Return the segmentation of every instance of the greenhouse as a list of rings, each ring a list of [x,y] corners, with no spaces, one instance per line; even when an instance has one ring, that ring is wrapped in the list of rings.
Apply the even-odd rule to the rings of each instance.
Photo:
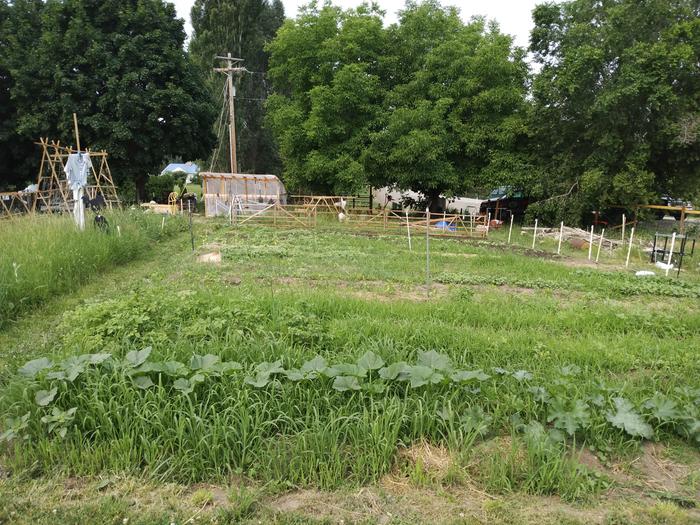
[[[286,204],[286,191],[284,186],[277,176],[266,174],[237,174],[201,172],[205,209],[205,216],[210,217],[235,213],[242,214],[256,213],[274,204]]]

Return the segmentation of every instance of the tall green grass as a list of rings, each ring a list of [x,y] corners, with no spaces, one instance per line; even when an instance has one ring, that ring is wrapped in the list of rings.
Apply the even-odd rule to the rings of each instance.
[[[23,312],[57,295],[65,293],[93,279],[99,274],[110,268],[123,264],[145,254],[153,243],[181,229],[183,224],[179,219],[169,217],[161,231],[162,218],[137,211],[113,211],[105,214],[109,224],[109,230],[105,232],[92,226],[89,221],[84,232],[79,231],[70,217],[41,215],[24,217],[0,223],[0,327]]]
[[[5,466],[40,473],[59,469],[76,475],[127,471],[189,482],[243,476],[295,486],[335,487],[373,482],[400,464],[400,450],[419,441],[439,445],[463,460],[449,476],[469,475],[494,492],[522,491],[581,499],[601,489],[601,481],[577,464],[574,449],[584,444],[608,456],[638,448],[642,436],[697,444],[700,401],[700,313],[692,286],[653,281],[654,286],[642,285],[626,274],[575,269],[541,259],[453,241],[434,242],[433,270],[449,277],[431,300],[401,293],[423,283],[425,261],[417,241],[412,254],[399,238],[368,238],[329,233],[242,229],[234,232],[227,228],[199,231],[205,242],[222,243],[223,265],[204,266],[180,257],[178,266],[154,268],[149,282],[125,285],[118,297],[98,297],[62,315],[50,343],[51,353],[26,356],[0,379],[0,415],[15,418],[29,414],[25,428],[16,418],[17,436],[5,449]],[[360,390],[339,391],[333,377],[293,380],[294,370],[319,354],[331,365],[354,362],[369,350],[390,364],[405,361],[414,365],[422,352],[444,353],[456,368],[489,374],[485,381],[442,381],[415,387],[400,381],[362,378]],[[195,353],[241,363],[243,369],[229,374],[205,374],[201,383],[189,361]],[[72,357],[80,354],[110,352],[115,366],[89,365],[70,382],[59,374],[83,366]],[[46,356],[57,365],[30,379],[13,374],[25,360]],[[246,380],[260,363],[280,360],[283,370],[257,385]],[[124,366],[130,353],[151,345],[154,350],[143,368]],[[50,428],[53,409],[76,412],[64,423],[65,437]],[[179,361],[175,375],[158,372],[156,362]],[[624,398],[631,408],[617,413],[616,398]],[[507,286],[528,287],[531,293],[522,293]],[[665,308],[671,300],[684,312]],[[42,404],[54,387],[54,400]],[[414,478],[425,477],[416,464]]]

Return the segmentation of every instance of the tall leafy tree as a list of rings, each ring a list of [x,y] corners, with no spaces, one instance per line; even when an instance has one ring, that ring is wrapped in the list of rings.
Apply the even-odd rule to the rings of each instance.
[[[530,173],[530,160],[525,147],[527,143],[527,108],[525,101],[528,73],[523,50],[514,47],[510,37],[501,33],[496,25],[477,18],[464,26],[455,8],[444,8],[434,0],[418,4],[410,2],[401,14],[399,25],[390,28],[394,71],[391,80],[395,83],[385,98],[380,118],[371,137],[371,147],[364,157],[376,185],[387,184],[422,192],[434,207],[442,193],[457,193],[486,184],[509,183],[523,185]]]
[[[287,180],[300,189],[336,193],[356,190],[370,184],[377,186],[392,185],[425,193],[435,204],[440,193],[455,193],[478,184],[485,177],[519,179],[530,163],[523,147],[525,141],[527,68],[523,60],[523,51],[513,47],[511,39],[480,19],[465,25],[454,8],[444,8],[435,0],[408,3],[398,24],[384,29],[377,7],[364,5],[356,10],[344,11],[330,5],[311,5],[295,20],[287,21],[269,47],[271,54],[271,76],[276,93],[269,99],[269,119],[280,144]]]
[[[15,0],[11,6],[4,0],[0,0],[0,157],[3,161],[3,167],[0,171],[0,189],[21,189],[36,179],[35,159],[36,151],[33,141],[20,138],[17,134],[18,112],[17,103],[11,98],[15,82],[10,71],[24,60],[32,60],[36,36],[40,33],[41,12],[45,4],[40,0]],[[13,52],[19,49],[21,53]]]
[[[17,117],[14,140],[31,142],[40,136],[50,136],[72,144],[72,112],[80,116],[81,143],[94,148],[104,148],[109,152],[112,170],[119,181],[133,181],[142,192],[147,176],[158,172],[164,159],[177,155],[196,159],[207,154],[214,140],[212,129],[214,110],[208,92],[201,86],[200,73],[183,50],[185,33],[172,4],[159,0],[49,0],[44,3],[25,0],[14,4],[10,14],[9,72],[12,78],[11,97],[17,109]],[[24,37],[28,25],[23,21],[30,6],[40,4],[41,13],[31,43]]]
[[[325,193],[341,193],[354,191],[367,184],[369,178],[362,161],[362,153],[369,144],[370,126],[378,116],[385,93],[382,65],[386,39],[381,20],[381,12],[375,7],[362,6],[355,10],[344,11],[327,3],[320,7],[314,2],[301,11],[296,20],[287,20],[270,46],[270,75],[275,91],[268,101],[268,121],[278,141],[287,183],[297,190]]]
[[[696,0],[575,0],[540,5],[534,11],[535,28],[531,37],[531,49],[541,69],[534,83],[533,126],[537,133],[538,152],[545,176],[543,194],[575,195],[564,207],[560,200],[555,210],[571,209],[576,218],[586,218],[590,210],[617,205],[644,203],[656,193],[689,192],[700,186],[700,148],[697,141],[700,127],[700,5]]]
[[[237,128],[237,147],[239,171],[254,173],[280,173],[279,158],[271,132],[264,127],[264,104],[270,90],[266,74],[268,67],[268,55],[264,48],[267,43],[272,40],[284,19],[283,5],[280,0],[196,0],[191,11],[193,34],[189,47],[190,54],[201,67],[209,72],[209,87],[216,98],[222,102],[223,75],[210,73],[213,67],[222,63],[215,60],[215,56],[231,52],[232,56],[244,59],[243,66],[251,72],[237,78],[236,118]],[[221,148],[214,161],[217,170],[229,171],[228,148]]]

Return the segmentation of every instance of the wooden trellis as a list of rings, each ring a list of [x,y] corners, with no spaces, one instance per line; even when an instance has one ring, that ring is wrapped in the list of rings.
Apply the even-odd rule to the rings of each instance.
[[[33,194],[21,192],[0,192],[0,218],[9,218],[20,215],[30,213],[33,205]]]
[[[42,150],[42,157],[37,182],[37,189],[32,207],[32,212],[38,211],[52,213],[72,212],[74,203],[72,197],[64,171],[64,167],[69,155],[80,152],[70,147],[66,147],[55,141],[42,138],[38,143]],[[107,160],[107,151],[96,151],[84,150],[90,156],[92,167],[88,176],[88,183],[85,189],[85,193],[91,200],[101,194],[108,208],[118,207],[120,203]]]

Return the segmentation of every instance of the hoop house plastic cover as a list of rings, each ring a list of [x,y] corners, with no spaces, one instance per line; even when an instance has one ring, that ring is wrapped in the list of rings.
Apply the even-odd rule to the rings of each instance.
[[[240,212],[255,212],[275,203],[286,204],[286,189],[277,176],[266,174],[233,174],[204,172],[200,174],[203,184],[203,193],[205,205],[205,216],[210,217],[221,215],[228,215],[231,211],[231,205]]]

